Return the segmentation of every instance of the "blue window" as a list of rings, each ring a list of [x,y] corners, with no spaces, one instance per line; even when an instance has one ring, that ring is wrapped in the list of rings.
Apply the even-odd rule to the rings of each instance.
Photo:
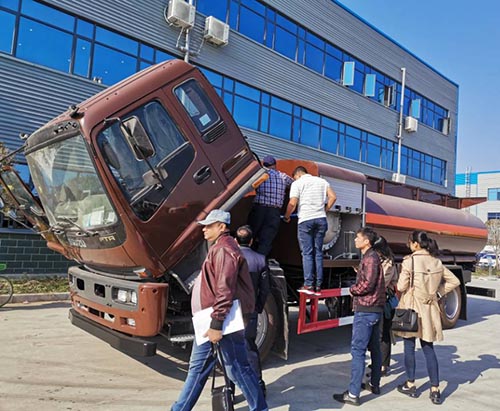
[[[154,50],[152,47],[142,44],[140,46],[140,57],[145,60],[150,61],[154,61]]]
[[[69,14],[61,12],[51,7],[42,4],[32,0],[23,0],[22,5],[22,13],[33,17],[40,21],[49,22],[54,25],[56,25],[60,28],[70,31],[74,31],[75,18]]]
[[[260,99],[260,91],[252,87],[250,87],[236,81],[235,86],[235,93],[239,95],[241,95],[258,102]]]
[[[119,50],[132,54],[137,55],[138,51],[138,42],[126,37],[100,27],[96,27],[96,41],[112,47]]]
[[[240,10],[239,31],[243,34],[260,43],[262,43],[264,39],[264,32],[265,24],[264,17],[258,14],[247,8],[242,6]]]
[[[227,0],[197,0],[196,5],[196,10],[201,13],[207,16],[213,16],[220,20],[226,22],[227,6]]]
[[[0,0],[0,6],[2,7],[16,11],[18,11],[19,5],[19,0]]]
[[[310,43],[306,43],[305,50],[305,65],[310,68],[319,73],[323,73],[323,68],[324,52]]]
[[[158,50],[156,50],[155,61],[155,63],[159,63],[164,61],[173,59],[174,58],[172,55],[162,51]]]
[[[500,212],[488,212],[488,216],[487,219],[490,220],[496,220],[500,219]]]
[[[234,98],[234,106],[233,115],[236,122],[241,126],[250,128],[256,130],[258,129],[259,119],[259,105],[258,103],[242,97],[236,96]]]
[[[488,201],[496,201],[500,200],[500,188],[489,188],[488,191]]]
[[[381,161],[381,139],[378,137],[372,135],[368,135],[367,144],[366,158],[365,162],[375,166],[380,167]]]
[[[364,89],[364,95],[369,97],[373,97],[375,96],[376,76],[375,74],[366,74],[365,76]]]
[[[62,31],[33,21],[22,17],[20,21],[16,56],[22,59],[46,66],[64,72],[69,72],[71,58],[73,38],[71,34],[66,33]]]
[[[278,52],[294,60],[295,60],[296,56],[297,42],[297,37],[293,34],[288,31],[281,28],[282,27],[276,26],[274,49]]]
[[[273,109],[270,110],[270,115],[269,134],[285,139],[290,140],[292,127],[292,118],[291,114],[284,113],[284,112]]]
[[[75,58],[73,70],[74,74],[76,74],[85,77],[89,77],[89,73],[91,52],[91,43],[88,41],[82,39],[78,39],[75,52]]]
[[[355,63],[353,62],[344,62],[343,67],[342,80],[342,84],[345,86],[352,86],[354,83],[354,79]]]
[[[338,146],[338,141],[339,137],[338,135],[338,131],[323,127],[321,131],[321,149],[330,153],[337,154]]]
[[[0,51],[2,51],[11,54],[12,52],[12,46],[14,33],[15,19],[15,15],[4,11],[0,11]]]
[[[137,59],[126,54],[100,45],[96,45],[94,51],[94,57],[92,73],[92,77],[100,78],[104,84],[110,85],[114,84],[127,77],[133,74],[137,71]]]
[[[80,19],[78,19],[77,24],[77,34],[88,38],[91,39],[94,37],[94,25],[90,23]]]
[[[325,75],[331,79],[337,82],[339,82],[341,78],[341,76],[343,64],[341,60],[329,54],[326,54],[325,63]]]
[[[212,85],[213,86],[218,88],[222,88],[223,77],[219,74],[215,73],[212,71],[204,69],[202,69],[202,71]]]
[[[300,135],[300,142],[304,145],[306,145],[314,148],[318,148],[319,146],[320,127],[318,123],[314,123],[310,121],[307,121],[303,118],[301,122]]]

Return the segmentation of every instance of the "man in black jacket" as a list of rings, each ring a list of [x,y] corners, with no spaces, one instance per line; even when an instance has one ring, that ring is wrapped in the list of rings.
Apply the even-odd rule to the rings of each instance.
[[[255,311],[247,317],[248,319],[245,330],[245,336],[248,347],[248,358],[251,365],[259,379],[259,381],[265,396],[266,392],[265,384],[262,377],[262,371],[259,352],[256,343],[258,319],[258,315],[263,311],[270,288],[269,268],[267,264],[265,256],[251,249],[253,238],[253,233],[250,226],[245,225],[238,228],[236,234],[236,239],[247,262],[255,293]]]
[[[381,360],[379,323],[381,319],[385,302],[385,282],[380,259],[377,252],[371,248],[379,237],[371,228],[363,228],[358,230],[355,240],[355,246],[363,255],[357,270],[356,282],[349,290],[353,300],[354,318],[353,322],[351,348],[352,361],[351,368],[351,378],[349,389],[343,393],[332,395],[335,400],[344,403],[354,405],[360,405],[359,399],[365,367],[366,351],[369,347],[372,358],[372,365],[371,382],[365,387],[375,394],[380,394]]]

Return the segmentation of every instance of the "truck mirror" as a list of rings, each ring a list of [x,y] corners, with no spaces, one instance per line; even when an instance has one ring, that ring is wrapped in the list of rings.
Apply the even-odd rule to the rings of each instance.
[[[135,157],[139,160],[144,160],[154,155],[155,153],[154,147],[147,133],[139,119],[137,117],[133,116],[121,122],[121,128],[128,142],[134,153]]]

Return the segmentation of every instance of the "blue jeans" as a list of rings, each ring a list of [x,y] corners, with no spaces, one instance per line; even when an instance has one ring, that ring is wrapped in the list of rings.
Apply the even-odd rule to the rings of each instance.
[[[317,219],[308,220],[303,222],[298,225],[298,240],[302,256],[304,276],[304,285],[309,286],[314,286],[314,277],[316,277],[316,286],[320,287],[322,285],[323,275],[323,254],[322,250],[323,242],[327,228],[327,222],[326,218],[315,218]]]
[[[432,342],[428,342],[420,339],[420,342],[426,361],[427,368],[431,386],[439,387],[439,368]],[[415,347],[416,343],[414,337],[410,338],[404,338],[404,359],[405,369],[408,380],[413,382],[415,379],[415,369],[416,365],[415,360]]]
[[[371,377],[371,385],[380,387],[381,369],[380,330],[379,322],[381,321],[382,313],[362,312],[355,312],[354,317],[352,333],[351,350],[352,359],[351,370],[351,379],[349,387],[349,392],[353,395],[359,397],[361,390],[361,386],[365,370],[365,359],[367,348],[371,353],[372,370]]]
[[[250,314],[245,327],[245,337],[247,345],[249,363],[254,371],[258,378],[259,382],[262,380],[262,371],[260,359],[260,356],[256,342],[258,323],[258,312],[253,312],[255,313]]]
[[[259,385],[257,377],[248,362],[244,331],[240,331],[231,334],[225,335],[219,343],[228,377],[240,388],[248,403],[250,411],[268,411],[268,407],[265,400],[261,387]],[[191,411],[195,405],[215,365],[215,359],[212,353],[212,344],[208,342],[198,346],[194,341],[190,360],[188,374],[181,392],[178,399],[172,406],[171,411]]]

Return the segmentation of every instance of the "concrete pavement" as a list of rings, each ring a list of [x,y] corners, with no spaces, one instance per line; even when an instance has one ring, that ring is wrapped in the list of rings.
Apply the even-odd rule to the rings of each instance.
[[[113,349],[98,339],[72,326],[67,319],[68,302],[48,302],[7,306],[0,310],[0,344],[2,348],[0,380],[0,410],[81,411],[122,411],[169,410],[168,406],[175,400],[182,386],[187,367],[188,353],[177,347],[163,346],[159,356],[145,360],[131,358]],[[500,401],[500,345],[498,341],[500,325],[500,300],[470,296],[469,301],[469,318],[467,322],[460,321],[456,329],[445,331],[445,340],[435,346],[439,361],[444,401],[440,410],[472,409],[476,411],[496,410]],[[299,336],[292,325],[289,361],[272,358],[265,363],[264,377],[267,383],[270,410],[279,411],[319,411],[353,407],[334,402],[331,396],[333,392],[342,392],[347,386],[350,373],[350,326]],[[407,398],[395,391],[396,385],[404,380],[402,345],[399,341],[393,351],[393,374],[383,379],[382,394],[378,397],[363,391],[362,398],[362,409],[369,411],[388,409],[392,411],[415,410],[427,410],[433,407],[428,398],[428,386],[423,355],[417,354],[417,382],[421,396],[416,399]],[[211,410],[208,384],[194,410]],[[488,281],[474,280],[475,285],[496,287],[500,296],[500,281]],[[244,400],[235,407],[240,411],[248,409]],[[296,321],[296,312],[292,312],[292,324]]]

